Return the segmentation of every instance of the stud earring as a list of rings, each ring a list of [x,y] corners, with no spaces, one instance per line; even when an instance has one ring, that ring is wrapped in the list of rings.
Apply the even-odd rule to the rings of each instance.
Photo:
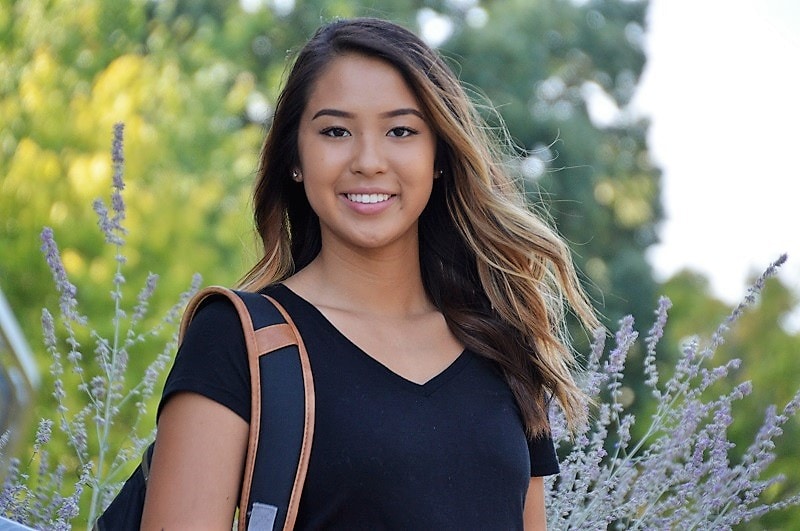
[[[300,182],[302,181],[302,177],[299,171],[297,170],[292,170],[291,176],[294,181],[296,182]]]

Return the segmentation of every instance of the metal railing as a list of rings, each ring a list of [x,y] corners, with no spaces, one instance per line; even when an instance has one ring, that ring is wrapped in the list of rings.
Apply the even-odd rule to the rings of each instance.
[[[35,393],[39,386],[40,379],[34,356],[5,297],[0,288],[0,435],[8,434],[7,445],[3,452],[6,456],[10,454],[24,434],[26,425],[31,412]],[[4,474],[4,467],[0,466],[0,479]]]

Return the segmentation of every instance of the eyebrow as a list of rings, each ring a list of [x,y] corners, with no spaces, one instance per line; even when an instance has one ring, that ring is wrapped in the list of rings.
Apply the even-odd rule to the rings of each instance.
[[[313,120],[323,116],[330,116],[351,119],[356,116],[352,113],[336,109],[325,108],[317,111],[311,119]],[[389,118],[407,115],[414,115],[425,121],[425,119],[422,113],[416,109],[410,108],[402,108],[383,113],[379,116],[382,118]]]

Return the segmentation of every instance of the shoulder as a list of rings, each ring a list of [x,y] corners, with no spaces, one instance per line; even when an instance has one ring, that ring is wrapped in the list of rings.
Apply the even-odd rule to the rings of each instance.
[[[243,331],[237,310],[225,296],[211,296],[201,302],[188,325],[165,384],[159,411],[173,395],[185,391],[197,393],[224,405],[244,419],[249,421],[249,410],[250,376]]]
[[[192,316],[190,321],[187,325],[180,344],[179,351],[201,348],[202,350],[222,348],[229,348],[232,344],[239,344],[244,345],[244,337],[238,312],[230,300],[221,295],[211,295],[202,300]]]
[[[210,295],[203,300],[194,314],[187,328],[187,335],[193,330],[211,328],[218,328],[234,324],[238,325],[239,321],[238,314],[236,309],[229,299],[222,295]]]
[[[193,335],[214,334],[224,333],[229,340],[228,333],[243,337],[242,324],[237,307],[238,299],[243,302],[253,320],[254,327],[258,328],[260,320],[273,321],[277,322],[281,320],[274,306],[264,299],[263,295],[268,295],[272,297],[280,296],[280,290],[275,286],[269,286],[258,292],[251,292],[237,291],[229,296],[219,292],[202,293],[198,295],[201,299],[197,304],[190,321],[186,326],[184,342],[190,339]]]

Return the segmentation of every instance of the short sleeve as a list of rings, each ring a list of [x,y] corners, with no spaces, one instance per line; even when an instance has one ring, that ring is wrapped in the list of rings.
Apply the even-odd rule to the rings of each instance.
[[[248,422],[250,418],[250,376],[244,336],[236,308],[227,300],[221,297],[214,297],[200,307],[188,327],[165,384],[158,413],[170,398],[178,392],[195,392],[227,407]]]
[[[531,476],[536,477],[547,476],[557,474],[560,470],[552,438],[548,435],[541,435],[529,440],[528,444],[530,453],[531,471]]]

